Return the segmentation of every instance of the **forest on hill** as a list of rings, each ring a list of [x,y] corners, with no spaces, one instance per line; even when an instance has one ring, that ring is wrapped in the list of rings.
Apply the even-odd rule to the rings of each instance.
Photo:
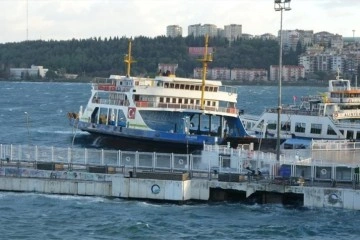
[[[39,40],[0,44],[0,78],[9,78],[9,68],[28,68],[32,65],[43,66],[49,70],[47,78],[55,78],[54,72],[77,74],[81,76],[93,77],[95,76],[106,77],[112,74],[125,74],[124,57],[128,50],[128,43],[129,39],[125,37],[95,38],[85,39],[75,39],[64,41],[51,40],[47,41]],[[196,57],[188,55],[188,47],[203,47],[205,41],[203,37],[195,38],[191,36],[173,38],[161,36],[153,38],[141,36],[132,39],[132,56],[136,63],[132,64],[131,75],[154,76],[157,72],[158,63],[165,63],[178,64],[176,75],[182,77],[192,77],[194,68],[202,66]],[[208,67],[245,68],[262,68],[268,70],[270,65],[277,65],[279,61],[279,45],[277,41],[273,40],[251,39],[239,39],[230,43],[224,38],[209,38],[209,47],[214,47],[213,61]],[[283,65],[297,65],[299,56],[303,51],[300,45],[297,50],[284,54]]]

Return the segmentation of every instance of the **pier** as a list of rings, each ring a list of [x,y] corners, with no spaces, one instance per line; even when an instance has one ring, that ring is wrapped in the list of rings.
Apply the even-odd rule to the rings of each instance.
[[[263,203],[294,204],[307,207],[333,207],[360,210],[359,171],[359,163],[360,143],[343,141],[313,141],[311,149],[282,150],[280,161],[276,161],[276,154],[252,150],[252,145],[240,145],[235,149],[227,146],[205,145],[201,154],[178,154],[105,150],[23,145],[0,145],[0,190],[5,191],[34,192],[52,194],[61,194],[112,197],[130,199],[139,199],[185,203],[189,201],[237,201]]]

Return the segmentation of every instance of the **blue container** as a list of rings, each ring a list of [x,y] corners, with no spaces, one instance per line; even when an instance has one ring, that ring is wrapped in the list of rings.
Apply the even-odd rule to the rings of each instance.
[[[279,175],[284,178],[289,178],[291,175],[291,166],[289,165],[281,165],[280,169],[279,170]]]

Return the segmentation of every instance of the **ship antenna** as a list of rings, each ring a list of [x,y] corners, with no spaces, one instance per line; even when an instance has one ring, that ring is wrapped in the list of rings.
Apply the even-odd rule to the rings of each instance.
[[[205,38],[205,50],[204,55],[202,59],[199,59],[199,61],[201,61],[203,66],[202,73],[202,80],[201,97],[201,110],[204,110],[204,101],[205,83],[207,70],[207,66],[209,62],[212,62],[212,55],[208,53],[208,35],[206,35]]]
[[[129,77],[130,77],[131,63],[132,63],[136,62],[132,59],[131,52],[131,40],[130,38],[128,45],[128,54],[125,55],[124,62],[125,62],[127,67],[126,76]]]

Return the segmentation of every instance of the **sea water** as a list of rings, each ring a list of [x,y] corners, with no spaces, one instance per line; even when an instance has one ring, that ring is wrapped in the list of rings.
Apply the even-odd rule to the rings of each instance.
[[[358,239],[360,235],[358,228],[360,224],[359,212],[340,209],[317,209],[295,208],[279,205],[247,205],[235,202],[213,203],[200,203],[196,202],[184,205],[92,197],[34,194],[36,193],[20,193],[0,192],[0,239]],[[85,133],[77,133],[68,125],[67,112],[78,112],[80,105],[85,106],[90,96],[91,84],[77,83],[38,83],[16,82],[0,82],[0,144],[28,144],[65,147],[70,147],[75,136],[74,146],[78,147],[95,148],[101,147],[98,139],[87,138]],[[277,106],[278,90],[276,86],[239,86],[238,107],[247,113],[260,114],[265,108]],[[294,96],[299,100],[301,95],[318,94],[327,90],[320,87],[290,87],[282,86],[282,103],[293,104]],[[81,141],[76,140],[79,135],[84,135]]]

